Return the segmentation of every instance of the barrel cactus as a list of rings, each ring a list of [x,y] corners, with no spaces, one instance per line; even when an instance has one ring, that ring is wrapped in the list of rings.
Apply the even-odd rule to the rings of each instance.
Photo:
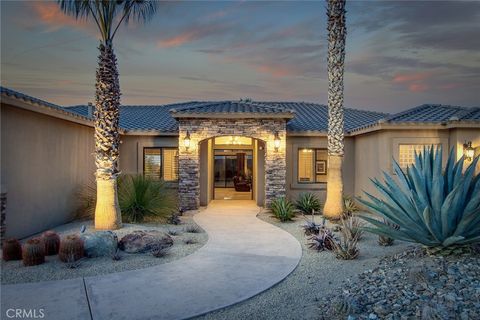
[[[43,240],[45,244],[45,253],[47,256],[54,255],[58,254],[60,243],[60,239],[59,235],[55,232],[51,230],[44,232],[42,235]]]
[[[2,256],[5,261],[16,260],[21,260],[22,258],[22,250],[20,242],[16,239],[12,238],[4,241],[2,248]]]
[[[41,264],[45,262],[45,247],[42,238],[32,238],[26,242],[23,246],[22,251],[23,264],[26,266],[32,266]]]
[[[84,242],[78,235],[72,234],[64,237],[61,241],[59,251],[59,259],[63,262],[69,263],[74,262],[84,257]]]
[[[415,163],[404,172],[394,160],[394,172],[397,177],[396,181],[391,175],[384,173],[384,183],[374,178],[372,182],[383,197],[379,198],[367,193],[369,200],[358,200],[374,213],[400,227],[396,229],[389,224],[367,216],[361,216],[374,226],[365,229],[376,234],[400,240],[423,244],[430,253],[446,253],[458,251],[480,241],[480,175],[474,173],[479,157],[475,158],[467,168],[463,171],[464,159],[455,160],[454,149],[450,152],[445,169],[442,172],[442,150],[439,146],[436,150],[433,146],[424,149],[422,153],[415,154]]]

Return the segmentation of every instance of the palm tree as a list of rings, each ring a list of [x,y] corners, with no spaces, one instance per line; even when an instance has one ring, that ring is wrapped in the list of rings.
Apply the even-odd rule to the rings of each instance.
[[[117,185],[119,149],[120,138],[118,129],[119,121],[120,91],[116,56],[114,52],[112,42],[117,31],[123,23],[128,23],[130,19],[145,22],[153,16],[157,8],[157,2],[148,0],[56,0],[64,12],[77,18],[93,19],[99,30],[101,36],[99,48],[98,67],[96,73],[96,86],[94,119],[95,135],[95,161],[97,169],[95,174],[97,186],[97,199],[95,213],[95,229],[119,229],[122,225],[120,208],[118,204]]]
[[[327,185],[327,197],[324,209],[324,216],[330,219],[336,219],[340,218],[343,211],[343,192],[342,165],[344,153],[344,125],[343,92],[344,86],[343,82],[345,51],[346,28],[345,17],[346,12],[345,7],[345,0],[327,0],[328,6],[327,10],[328,20],[328,78],[329,82],[328,93],[328,162]]]

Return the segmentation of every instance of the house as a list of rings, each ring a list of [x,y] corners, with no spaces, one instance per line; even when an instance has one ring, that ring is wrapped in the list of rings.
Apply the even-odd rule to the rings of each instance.
[[[327,186],[327,106],[303,102],[271,102],[240,100],[236,101],[196,101],[166,105],[146,106],[122,106],[120,112],[121,142],[119,167],[123,173],[143,174],[166,180],[178,189],[181,206],[186,210],[208,205],[212,199],[251,199],[261,206],[269,204],[273,198],[284,196],[294,199],[302,192],[314,192],[324,200]],[[1,175],[2,193],[6,199],[6,236],[24,237],[68,221],[77,204],[76,196],[79,188],[93,179],[95,168],[92,154],[94,149],[92,110],[90,105],[63,107],[1,87]],[[395,114],[389,114],[345,108],[345,153],[343,169],[345,194],[361,197],[364,191],[376,193],[368,179],[376,177],[381,178],[382,171],[392,172],[392,159],[396,159],[403,168],[412,163],[414,152],[431,145],[442,145],[445,161],[449,149],[453,148],[457,158],[461,158],[465,150],[472,148],[477,156],[480,152],[480,107],[473,108],[426,104]]]

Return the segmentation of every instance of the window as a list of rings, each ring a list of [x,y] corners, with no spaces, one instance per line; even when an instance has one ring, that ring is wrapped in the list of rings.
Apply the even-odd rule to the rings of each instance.
[[[424,148],[427,148],[432,146],[432,144],[399,144],[399,152],[398,161],[399,165],[402,169],[406,169],[410,165],[414,164],[415,160],[415,152],[418,154],[422,152],[423,152]],[[438,144],[433,146],[436,147],[440,145]]]
[[[298,183],[325,183],[327,180],[327,149],[298,148]]]
[[[162,179],[166,181],[178,181],[178,149],[170,148],[148,148],[144,148],[144,175],[156,179]]]

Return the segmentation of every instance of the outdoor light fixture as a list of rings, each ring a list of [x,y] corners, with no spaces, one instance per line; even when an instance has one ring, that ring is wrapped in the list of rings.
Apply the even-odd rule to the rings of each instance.
[[[275,133],[274,142],[274,146],[276,151],[278,151],[278,150],[280,146],[280,138],[278,132]]]
[[[188,130],[184,139],[184,145],[187,150],[190,148],[190,143],[191,141],[189,132]]]
[[[475,151],[473,147],[472,146],[472,142],[470,141],[463,143],[463,150],[464,156],[467,161],[472,161],[474,156],[474,151]]]

